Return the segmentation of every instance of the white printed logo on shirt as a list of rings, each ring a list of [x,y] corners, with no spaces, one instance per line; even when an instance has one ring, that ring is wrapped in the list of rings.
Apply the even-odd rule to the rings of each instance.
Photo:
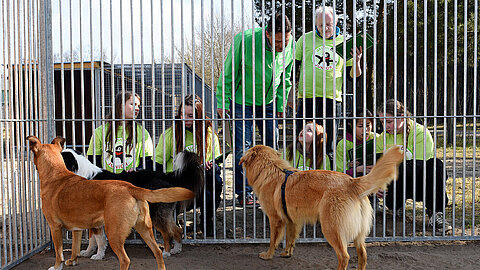
[[[106,158],[106,165],[111,168],[115,168],[115,170],[122,170],[125,168],[130,169],[133,163],[133,156],[131,155],[131,149],[129,149],[130,151],[125,151],[125,157],[123,153],[126,142],[124,144],[123,138],[117,138],[115,142],[114,152],[110,151],[111,150],[106,150],[105,156]],[[125,162],[125,166],[124,168],[124,164]]]
[[[335,65],[338,59],[338,57],[335,51],[332,47],[328,46],[325,46],[325,54],[323,51],[323,46],[320,46],[316,48],[315,53],[312,57],[312,60],[315,67],[321,70],[330,70],[335,68]]]

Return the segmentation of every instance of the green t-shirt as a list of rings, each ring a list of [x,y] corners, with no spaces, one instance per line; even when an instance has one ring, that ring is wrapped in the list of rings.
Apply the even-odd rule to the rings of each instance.
[[[351,149],[353,149],[353,141],[345,140],[347,139],[343,139],[338,142],[336,150],[336,171],[340,172],[344,172],[345,167],[344,166],[344,153],[347,153]],[[372,132],[371,132],[367,139],[368,140],[373,139],[375,135],[377,137],[377,141],[376,142],[378,146],[378,138],[380,135],[376,133]],[[349,155],[345,154],[345,163],[348,168],[348,163],[351,161]],[[345,151],[344,148],[344,144],[345,146]]]
[[[178,154],[175,149],[174,142],[175,140],[173,136],[173,127],[169,127],[160,137],[158,143],[155,150],[155,161],[165,167],[166,172],[170,172],[174,170],[173,169],[174,155]],[[213,160],[212,155],[212,145],[214,145],[215,158],[221,156],[220,146],[218,138],[214,132],[214,143],[212,143],[212,131],[209,127],[207,136],[208,138],[208,144],[209,146],[205,155],[205,160],[209,161]],[[191,152],[197,153],[197,145],[194,145],[194,137],[192,132],[186,129],[185,134],[185,145],[184,149]],[[203,132],[197,130],[195,132]],[[165,149],[164,146],[164,141],[165,143]]]
[[[411,120],[407,120],[410,127],[410,131],[408,135],[406,146],[408,151],[410,151],[416,160],[426,160],[430,159],[434,157],[434,144],[432,136],[429,130],[419,123],[415,123]],[[404,133],[396,134],[396,142],[393,134],[386,133],[385,136],[386,138],[384,143],[384,131],[378,138],[376,148],[376,153],[383,153],[384,149],[388,149],[394,145],[404,145]],[[426,154],[424,158],[424,144],[426,148]],[[425,141],[424,139],[424,135],[426,135]],[[414,146],[416,147],[415,152],[414,151]]]
[[[300,72],[300,76],[298,88],[298,98],[314,98],[313,79],[315,75],[315,97],[323,97],[323,78],[325,69],[325,98],[334,99],[340,103],[342,100],[342,95],[344,61],[342,57],[336,53],[333,39],[325,39],[325,57],[323,51],[323,38],[319,36],[312,31],[305,34],[297,40],[295,50],[295,59],[302,61]],[[343,41],[343,35],[338,35],[335,39],[335,45],[340,45]],[[353,58],[346,63],[347,66],[352,66]],[[313,47],[313,40],[315,37],[315,51]],[[303,52],[303,45],[305,41],[305,55]],[[304,85],[304,72],[305,74],[305,88]],[[334,91],[334,78],[335,80],[335,94]],[[304,94],[304,87],[305,89],[305,97]]]
[[[125,144],[123,140],[124,134],[123,136],[124,131],[123,126],[119,126],[115,134],[116,136],[114,147],[108,147],[109,142],[104,148],[105,137],[102,137],[102,131],[106,135],[108,124],[96,128],[93,136],[91,137],[88,150],[86,155],[102,155],[102,160],[105,159],[105,169],[113,173],[115,168],[115,173],[121,173],[124,169],[129,170],[138,167],[140,163],[140,158],[144,157],[143,153],[145,150],[145,158],[153,155],[153,143],[148,131],[138,124],[135,124],[136,127],[135,158],[133,156],[133,146],[125,150]],[[125,130],[125,141],[129,135]],[[143,144],[143,134],[145,134],[145,144]],[[95,149],[94,146],[94,138],[95,140]],[[125,168],[123,167],[125,162]]]
[[[290,164],[294,167],[298,169],[303,171],[306,170],[313,170],[314,165],[310,164],[313,162],[310,160],[306,160],[304,164],[304,157],[298,149],[297,148],[295,158],[294,160],[289,160]],[[315,170],[324,170],[324,164],[325,166],[325,170],[331,170],[331,166],[329,158],[325,156],[322,161],[322,164]],[[294,161],[295,159],[295,164],[294,165]]]

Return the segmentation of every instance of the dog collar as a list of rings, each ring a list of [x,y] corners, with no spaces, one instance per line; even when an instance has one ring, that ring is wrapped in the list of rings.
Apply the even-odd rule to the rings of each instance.
[[[285,173],[285,179],[281,187],[282,204],[283,210],[288,219],[291,220],[288,214],[287,209],[285,195],[285,189],[287,180],[290,175],[294,174],[294,172],[289,170],[283,169],[285,170],[281,170]]]

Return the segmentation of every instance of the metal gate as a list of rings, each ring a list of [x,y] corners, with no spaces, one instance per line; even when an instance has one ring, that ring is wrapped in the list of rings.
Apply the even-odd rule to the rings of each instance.
[[[203,100],[203,115],[194,117],[194,122],[210,122],[219,139],[219,149],[224,153],[220,173],[223,182],[220,205],[215,209],[213,237],[202,233],[200,209],[176,214],[183,229],[185,243],[265,243],[269,241],[269,222],[258,204],[251,207],[241,205],[235,193],[235,147],[240,145],[234,138],[239,135],[243,144],[248,138],[230,127],[236,123],[246,130],[250,120],[255,119],[259,130],[253,129],[252,145],[266,143],[263,129],[270,120],[264,115],[268,101],[247,95],[251,88],[267,97],[271,74],[274,89],[281,98],[272,103],[274,112],[273,121],[278,127],[278,139],[273,146],[284,155],[288,146],[306,153],[305,141],[299,142],[298,131],[311,120],[325,127],[330,119],[333,123],[333,140],[335,144],[349,136],[348,125],[372,120],[374,132],[380,133],[387,118],[380,114],[387,100],[401,101],[412,115],[394,114],[393,120],[405,119],[421,126],[431,134],[434,145],[434,157],[442,161],[447,179],[442,188],[449,202],[445,207],[433,204],[453,229],[430,227],[428,209],[423,203],[426,192],[388,210],[381,199],[376,205],[372,231],[366,241],[480,240],[479,161],[479,97],[477,88],[478,38],[478,3],[451,1],[362,1],[353,5],[344,1],[241,1],[207,0],[198,1],[106,0],[7,0],[0,3],[1,70],[0,147],[0,267],[8,269],[51,244],[49,229],[41,211],[39,179],[25,139],[29,135],[36,135],[45,143],[57,135],[65,136],[68,146],[87,154],[90,138],[116,105],[113,98],[117,93],[134,92],[141,97],[140,113],[136,120],[150,134],[154,146],[166,143],[160,137],[176,120],[179,106],[188,94],[194,93]],[[348,56],[347,45],[337,37],[350,38],[355,33],[364,33],[360,39],[353,39],[352,44],[363,48],[359,66],[353,64],[352,73],[363,71],[357,79],[351,79],[346,69],[340,69],[342,80],[332,80],[332,87],[340,91],[329,111],[327,69],[316,69],[329,62],[326,48],[338,48],[333,64]],[[291,24],[291,40],[295,43],[289,52],[285,18],[281,22],[280,39],[271,43],[266,24],[277,14],[286,14]],[[333,40],[323,38],[332,25],[316,28],[318,20],[326,21],[325,12],[319,13],[319,8],[333,7],[333,21],[338,21]],[[320,225],[305,225],[298,242],[324,242]],[[251,78],[264,83],[248,84],[249,72],[266,63],[250,61],[259,57],[266,61],[279,45],[281,50],[273,64]],[[320,97],[312,108],[323,108],[311,116],[300,112],[299,107],[309,106],[307,96]],[[231,116],[217,114],[217,110],[228,106],[229,100],[217,98],[226,96],[233,87]],[[253,97],[253,104],[261,104],[252,119],[243,112]],[[327,151],[326,139],[314,152],[312,163],[316,164],[316,151]],[[251,40],[248,30],[258,28],[260,38]],[[143,241],[134,233],[127,241],[138,244]],[[230,81],[221,80],[232,69],[237,71]],[[321,53],[309,55],[310,47],[322,49]],[[427,154],[426,145],[412,152]],[[333,149],[333,157],[340,151],[346,152],[346,147]],[[340,162],[333,158],[330,165],[335,169]],[[427,169],[425,161],[420,178],[425,177]],[[314,63],[309,71],[305,59]],[[373,116],[366,116],[366,108],[373,112]],[[308,39],[310,32],[319,39]],[[420,179],[420,185],[426,185],[426,179]],[[323,79],[316,79],[319,73],[323,73]],[[408,139],[398,143],[407,146]],[[353,62],[359,52],[353,52]],[[249,189],[244,183],[241,190]],[[400,207],[404,211],[395,215]]]

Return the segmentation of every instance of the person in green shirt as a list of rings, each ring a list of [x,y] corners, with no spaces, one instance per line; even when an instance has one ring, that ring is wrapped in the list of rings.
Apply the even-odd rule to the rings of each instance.
[[[363,145],[365,138],[365,142],[379,136],[377,133],[372,131],[373,125],[373,114],[367,109],[363,113],[363,108],[358,108],[356,111],[355,118],[349,118],[346,122],[346,136],[338,142],[336,150],[336,171],[343,172],[353,177],[358,177],[369,173],[374,164],[362,164],[358,161],[354,163],[350,158],[349,151],[354,148],[354,139],[355,141],[355,147]],[[364,157],[357,157],[355,158],[360,159]],[[352,113],[351,117],[353,117]]]
[[[224,62],[224,72],[218,81],[216,94],[217,102],[217,111],[220,117],[233,118],[234,141],[235,163],[235,191],[239,204],[250,206],[254,204],[252,190],[243,174],[243,168],[238,164],[245,151],[253,146],[255,135],[255,125],[258,129],[264,144],[277,149],[278,137],[278,124],[274,117],[283,117],[285,100],[292,86],[290,78],[293,65],[293,52],[294,40],[291,35],[291,25],[289,19],[278,12],[275,17],[271,17],[265,28],[258,28],[250,29],[236,35]],[[263,120],[253,120],[258,117]]]
[[[124,171],[132,171],[136,169],[151,169],[153,164],[152,159],[154,149],[152,140],[148,131],[133,120],[138,116],[140,108],[141,100],[139,96],[128,91],[123,94],[119,92],[116,96],[112,112],[107,117],[107,123],[95,129],[95,131],[90,140],[87,156],[89,160],[110,172],[117,173]],[[123,118],[127,120],[118,120]]]
[[[200,207],[202,215],[200,218],[200,229],[205,232],[207,236],[213,236],[214,220],[213,221],[214,213],[213,208],[215,203],[215,211],[220,203],[223,184],[220,167],[215,164],[215,159],[221,156],[220,144],[217,135],[214,131],[211,121],[207,119],[201,120],[207,117],[203,115],[203,103],[200,97],[190,94],[185,97],[178,109],[173,126],[164,131],[160,137],[155,150],[155,160],[157,164],[157,170],[173,171],[174,163],[174,159],[177,154],[184,150],[197,153],[202,161],[204,162],[206,187],[205,191],[206,203],[206,210],[204,207],[203,198],[203,194],[197,199],[197,203]]]
[[[376,195],[384,198],[384,204],[391,210],[397,209],[397,215],[401,215],[403,212],[404,203],[406,199],[415,199],[415,201],[423,201],[427,213],[430,217],[429,222],[429,226],[434,226],[438,230],[450,231],[452,228],[448,221],[444,218],[443,207],[448,205],[448,197],[445,189],[446,181],[449,175],[444,175],[444,165],[441,159],[435,158],[435,147],[431,133],[426,127],[416,122],[410,118],[411,114],[405,107],[403,103],[394,99],[386,100],[385,105],[380,106],[378,110],[384,125],[384,132],[378,137],[377,146],[377,152],[382,152],[390,147],[394,145],[406,145],[407,160],[410,156],[411,159],[400,165],[398,180],[391,183],[385,192],[381,191]]]
[[[338,132],[339,119],[335,120],[335,126],[333,116],[334,111],[336,117],[341,116],[343,79],[345,65],[350,67],[348,73],[350,77],[354,78],[359,77],[362,73],[361,65],[362,51],[362,46],[357,47],[355,57],[345,63],[344,58],[336,53],[335,46],[340,44],[344,41],[344,37],[340,34],[340,30],[336,25],[338,21],[338,16],[334,16],[334,11],[332,7],[325,6],[325,9],[321,6],[316,9],[316,23],[315,30],[306,33],[297,40],[295,48],[295,61],[296,69],[301,74],[296,77],[298,82],[298,96],[296,118],[297,134],[303,126],[304,118],[306,122],[324,117],[331,118],[326,120],[325,129],[327,133],[326,152],[333,161],[333,151],[335,147],[334,134]],[[353,68],[350,68],[355,60],[355,75]],[[326,114],[322,113],[325,105]],[[353,52],[346,52],[353,55]],[[292,96],[288,99],[293,100]],[[292,102],[290,106],[294,106]],[[294,91],[290,94],[293,95]]]
[[[296,142],[294,151],[294,143],[287,145],[286,155],[286,159],[290,162],[292,166],[300,170],[311,170],[315,169],[320,170],[331,170],[330,160],[324,157],[323,144],[326,136],[323,128],[319,123],[308,122],[299,134]]]

